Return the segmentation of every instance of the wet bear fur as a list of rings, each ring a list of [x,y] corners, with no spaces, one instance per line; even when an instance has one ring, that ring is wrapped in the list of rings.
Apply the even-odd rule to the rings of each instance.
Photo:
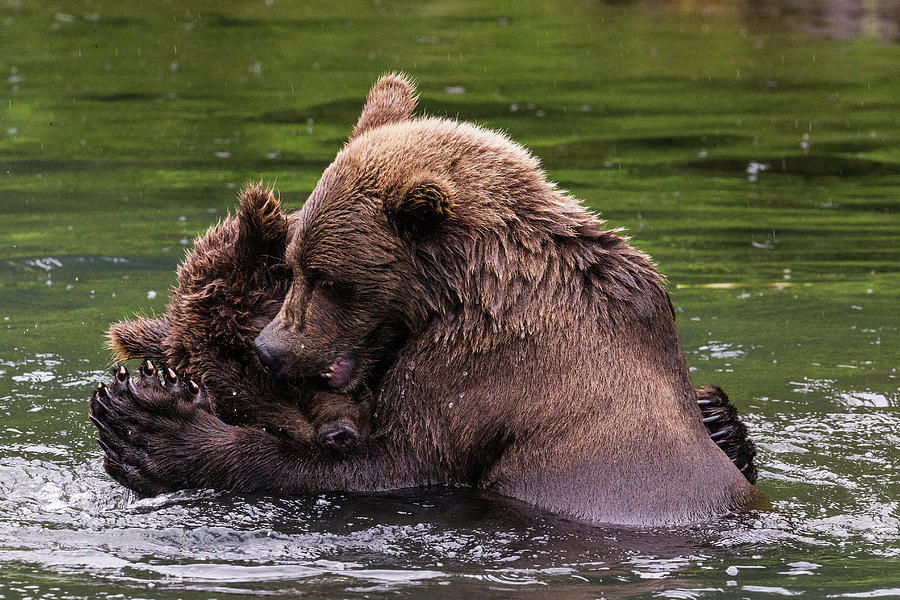
[[[425,485],[473,485],[579,520],[640,525],[690,522],[744,507],[756,497],[756,491],[729,456],[709,436],[675,330],[674,313],[661,276],[647,256],[545,178],[535,158],[501,134],[451,119],[411,116],[416,103],[409,81],[393,74],[375,84],[353,133],[297,216],[292,216],[285,262],[291,267],[283,303],[255,341],[277,382],[302,381],[341,361],[353,366],[347,387],[373,385],[372,434],[344,457],[300,450],[258,429],[231,426],[186,402],[174,402],[156,384],[129,384],[127,374],[94,393],[91,407],[109,474],[143,495],[192,486],[295,493],[326,490],[382,490]],[[274,393],[269,381],[247,394]]]
[[[680,521],[742,505],[754,492],[748,481],[708,436],[674,326],[674,313],[661,277],[648,257],[545,179],[535,158],[501,134],[450,119],[412,118],[413,89],[401,78],[385,78],[376,85],[349,142],[325,173],[301,212],[286,257],[295,277],[277,317],[265,327],[256,343],[277,361],[280,376],[308,376],[341,357],[354,357],[360,377],[367,377],[371,359],[366,350],[371,339],[408,332],[383,383],[375,428],[399,428],[413,440],[416,456],[433,456],[454,481],[469,482],[573,517],[635,523],[647,518]],[[336,282],[330,290],[317,286],[321,280]]]
[[[207,231],[195,243],[178,269],[178,282],[164,316],[121,321],[109,329],[110,344],[120,360],[147,358],[164,368],[168,367],[201,383],[210,409],[227,423],[238,425],[255,425],[302,445],[317,440],[334,449],[346,449],[358,437],[368,433],[370,407],[367,390],[359,390],[353,399],[346,394],[318,389],[314,382],[274,381],[259,362],[253,340],[280,309],[289,284],[291,271],[283,259],[293,218],[282,213],[279,201],[263,185],[251,185],[242,192],[239,212]]]

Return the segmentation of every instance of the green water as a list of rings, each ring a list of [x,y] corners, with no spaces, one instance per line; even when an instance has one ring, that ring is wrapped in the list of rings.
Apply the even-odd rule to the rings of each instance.
[[[272,1],[202,3],[34,2],[3,0],[0,9],[0,598],[231,597],[242,594],[323,597],[713,597],[717,596],[900,597],[900,342],[900,76],[900,47],[888,38],[898,25],[867,3],[855,22],[833,24],[767,3],[723,5],[601,4],[590,2],[454,2],[294,3]],[[163,312],[176,265],[195,236],[235,207],[240,185],[259,180],[275,184],[289,208],[299,207],[351,129],[370,83],[392,69],[417,79],[422,109],[505,130],[540,156],[550,176],[630,235],[666,272],[695,384],[722,384],[745,416],[760,447],[760,486],[775,508],[689,529],[641,531],[582,527],[530,513],[466,490],[432,490],[377,497],[333,495],[284,499],[193,491],[140,502],[105,476],[86,415],[89,391],[108,364],[102,332],[127,314]]]

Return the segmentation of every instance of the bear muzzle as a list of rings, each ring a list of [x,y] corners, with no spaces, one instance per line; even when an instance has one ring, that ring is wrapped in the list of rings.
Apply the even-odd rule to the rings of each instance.
[[[325,363],[329,354],[334,355],[328,352],[317,353],[306,345],[290,338],[284,339],[282,330],[270,324],[254,340],[255,350],[260,361],[276,379],[301,379],[322,377],[331,389],[345,388],[351,381],[358,365],[357,357],[353,351],[343,353],[329,363]]]
[[[262,364],[276,377],[280,376],[285,364],[283,353],[277,347],[263,331],[258,335],[254,341],[256,352]]]

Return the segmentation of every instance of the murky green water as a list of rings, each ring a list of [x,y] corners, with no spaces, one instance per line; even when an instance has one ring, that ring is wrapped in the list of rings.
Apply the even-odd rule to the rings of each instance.
[[[324,597],[713,597],[717,596],[900,597],[900,317],[900,65],[896,13],[868,2],[844,19],[837,4],[806,19],[802,2],[753,4],[760,18],[743,5],[603,5],[591,2],[381,2],[293,6],[281,0],[209,3],[29,2],[2,0],[0,15],[0,598],[231,597],[242,594]],[[418,491],[382,497],[331,495],[288,499],[193,491],[139,502],[105,476],[86,416],[89,391],[107,364],[102,335],[109,323],[131,314],[163,311],[176,266],[193,237],[234,207],[239,186],[254,179],[275,182],[288,206],[299,207],[351,128],[370,83],[389,70],[403,70],[418,79],[422,107],[505,129],[541,157],[551,176],[632,235],[667,274],[695,384],[722,384],[746,417],[760,446],[761,486],[776,508],[695,528],[643,531],[583,527],[528,512],[466,490]]]

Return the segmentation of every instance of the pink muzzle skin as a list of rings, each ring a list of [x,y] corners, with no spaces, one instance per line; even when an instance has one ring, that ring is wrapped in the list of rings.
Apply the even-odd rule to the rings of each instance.
[[[353,358],[347,357],[340,357],[328,368],[331,375],[328,381],[329,388],[338,388],[342,387],[348,383],[355,368],[356,362]]]

